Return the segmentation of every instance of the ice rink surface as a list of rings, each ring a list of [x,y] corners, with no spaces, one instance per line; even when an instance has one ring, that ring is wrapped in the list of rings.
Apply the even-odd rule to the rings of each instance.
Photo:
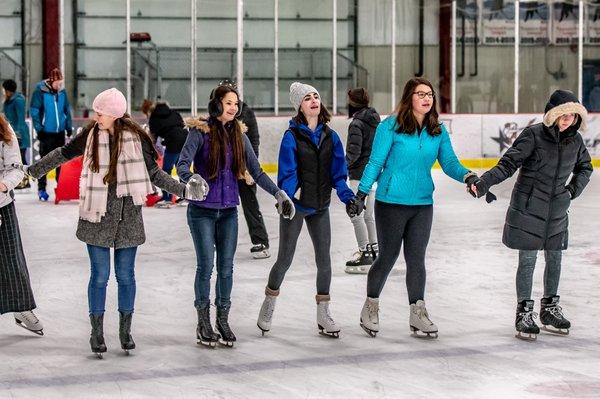
[[[11,313],[0,316],[0,399],[9,398],[272,398],[600,398],[600,176],[597,171],[582,196],[573,202],[570,212],[570,246],[563,256],[563,270],[559,291],[563,308],[573,325],[570,336],[555,336],[542,332],[535,343],[518,340],[514,337],[516,251],[505,248],[501,242],[502,226],[514,180],[493,188],[499,200],[490,205],[466,195],[464,186],[434,170],[436,186],[433,230],[428,250],[426,300],[431,318],[440,329],[438,340],[421,340],[410,336],[403,260],[398,261],[381,296],[380,332],[376,339],[368,337],[359,326],[359,313],[365,297],[366,276],[344,274],[344,264],[356,247],[353,230],[341,203],[335,198],[332,207],[332,314],[342,331],[339,341],[316,334],[315,267],[312,246],[304,228],[293,264],[282,286],[270,333],[262,338],[255,321],[263,298],[266,279],[278,248],[278,219],[272,198],[260,191],[260,199],[271,241],[272,258],[254,261],[249,255],[250,241],[242,214],[234,272],[234,283],[230,321],[239,341],[233,349],[199,347],[195,339],[196,316],[193,301],[195,254],[186,221],[186,208],[144,209],[147,241],[137,253],[137,298],[132,333],[138,347],[129,358],[119,350],[115,279],[111,274],[105,320],[105,336],[109,350],[102,361],[90,354],[86,291],[90,268],[84,244],[76,239],[77,202],[39,203],[33,191],[17,194],[17,206],[32,283],[45,336],[40,338],[16,326]],[[533,294],[537,313],[542,292],[543,256],[539,254]]]

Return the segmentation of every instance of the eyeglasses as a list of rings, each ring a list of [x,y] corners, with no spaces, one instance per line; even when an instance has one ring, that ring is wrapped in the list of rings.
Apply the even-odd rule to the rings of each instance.
[[[431,100],[435,96],[433,92],[427,92],[420,91],[412,93],[417,95],[419,99],[424,99],[426,96],[430,98]]]

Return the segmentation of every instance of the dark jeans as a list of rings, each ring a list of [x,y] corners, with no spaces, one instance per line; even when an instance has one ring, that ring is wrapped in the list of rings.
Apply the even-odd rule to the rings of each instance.
[[[304,221],[306,220],[308,231],[312,241],[315,253],[315,260],[317,268],[317,277],[316,282],[317,294],[322,295],[329,295],[331,279],[331,260],[330,256],[331,236],[331,231],[329,213],[328,208],[309,215],[298,211],[291,220],[280,217],[279,237],[279,247],[277,259],[269,274],[268,287],[273,290],[279,290],[287,271],[291,265],[294,256],[297,243]]]
[[[88,296],[89,312],[96,315],[105,313],[106,290],[110,272],[110,248],[91,245],[87,243],[87,247],[91,265],[91,271],[90,280],[88,286]],[[133,312],[136,292],[136,285],[134,269],[137,247],[114,249],[114,263],[115,273],[118,285],[118,309],[120,312],[129,313]]]
[[[369,270],[367,284],[367,297],[378,298],[389,274],[399,256],[402,245],[404,243],[404,256],[406,263],[406,283],[410,305],[424,299],[425,284],[426,280],[425,255],[431,231],[433,212],[433,205],[415,206],[410,206],[384,203],[376,200],[374,208],[379,249],[379,254]]]
[[[249,185],[243,180],[238,180],[239,194],[244,215],[248,228],[252,244],[263,244],[267,247],[269,247],[269,242],[268,235],[260,209],[256,194],[257,192],[256,184]]]
[[[215,303],[216,307],[225,307],[231,304],[230,298],[233,284],[233,261],[237,245],[238,225],[237,208],[214,209],[204,208],[189,204],[187,212],[187,218],[196,253],[197,263],[195,282],[195,299],[194,306],[203,307],[210,303],[210,281],[214,264],[215,248],[216,250],[217,272]]]
[[[165,151],[164,153],[162,170],[166,172],[167,174],[171,175],[173,167],[175,166],[179,158],[180,153],[173,153]],[[172,194],[162,189],[162,200],[170,202],[172,197]]]
[[[39,151],[40,157],[43,157],[55,149],[62,147],[65,143],[65,136],[64,132],[54,133],[38,132],[39,147]],[[46,191],[47,179],[46,175],[42,175],[38,180],[38,190]],[[60,171],[60,167],[56,167],[56,178],[57,184],[59,179]]]
[[[518,303],[524,300],[531,299],[532,283],[538,250],[519,250],[519,261],[516,279],[516,284]],[[562,250],[547,250],[544,251],[545,259],[544,282],[544,297],[553,297],[557,294],[561,271]]]

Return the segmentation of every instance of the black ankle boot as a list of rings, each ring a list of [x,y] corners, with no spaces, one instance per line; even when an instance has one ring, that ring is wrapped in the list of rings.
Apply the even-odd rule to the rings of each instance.
[[[230,306],[225,306],[221,307],[217,307],[217,318],[216,323],[217,329],[220,335],[220,344],[227,346],[232,347],[234,342],[236,341],[236,337],[232,331],[228,323],[228,318]]]
[[[215,347],[219,339],[219,335],[215,333],[212,327],[210,319],[210,304],[205,304],[207,305],[201,307],[197,307],[198,322],[197,329],[197,343],[203,345],[211,347]]]
[[[136,345],[130,333],[131,332],[132,314],[131,312],[125,313],[119,311],[119,337],[122,349],[126,351],[126,352],[130,350],[135,349]]]
[[[90,314],[90,318],[92,329],[91,331],[90,344],[92,352],[96,354],[101,358],[103,353],[107,351],[103,335],[103,318],[104,314],[96,315]]]

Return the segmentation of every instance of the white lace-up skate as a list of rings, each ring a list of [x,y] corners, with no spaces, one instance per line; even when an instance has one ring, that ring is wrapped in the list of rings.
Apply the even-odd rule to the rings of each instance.
[[[14,313],[15,321],[17,325],[38,335],[42,336],[44,335],[43,330],[43,326],[41,322],[32,311],[26,311],[22,312],[18,312]]]
[[[270,330],[272,318],[276,303],[277,296],[279,295],[279,290],[272,290],[267,287],[265,290],[265,298],[261,307],[258,318],[257,323],[258,328],[261,330],[263,336]]]
[[[413,336],[421,338],[438,338],[438,328],[430,319],[423,300],[419,300],[414,304],[410,304],[410,320],[409,318],[410,329],[413,333]]]
[[[363,306],[360,317],[360,325],[363,329],[368,334],[372,337],[376,337],[376,335],[379,331],[379,320],[378,316],[379,306],[379,299],[367,297]]]
[[[334,338],[339,338],[340,328],[336,324],[331,315],[329,309],[330,295],[316,295],[317,303],[317,321],[319,332],[322,335]]]

